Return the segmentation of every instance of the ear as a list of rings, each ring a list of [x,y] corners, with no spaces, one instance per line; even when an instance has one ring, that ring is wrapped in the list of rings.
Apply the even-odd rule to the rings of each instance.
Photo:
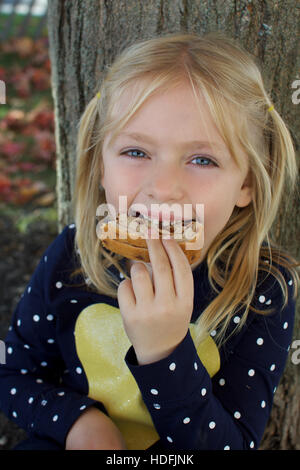
[[[245,207],[249,205],[252,200],[252,192],[253,188],[252,187],[250,171],[245,179],[240,191],[236,204],[237,207]]]

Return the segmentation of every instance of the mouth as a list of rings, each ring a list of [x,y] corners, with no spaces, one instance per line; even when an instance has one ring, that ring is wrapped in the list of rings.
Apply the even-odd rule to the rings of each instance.
[[[130,210],[128,215],[134,217],[141,218],[149,222],[153,221],[155,223],[164,223],[164,222],[173,224],[178,223],[189,223],[193,221],[196,221],[196,218],[184,218],[178,214],[171,212],[172,213],[154,212],[149,210],[148,212],[136,212],[134,216],[132,213],[131,215]]]
[[[184,219],[181,217],[174,217],[172,213],[167,215],[162,213],[155,213],[145,214],[140,212],[136,212],[136,215],[132,216],[128,216],[137,220],[141,225],[146,224],[151,229],[152,224],[158,228],[160,234],[165,233],[165,231],[170,232],[172,235],[177,229],[182,230],[182,226],[186,229],[193,226],[197,219]]]

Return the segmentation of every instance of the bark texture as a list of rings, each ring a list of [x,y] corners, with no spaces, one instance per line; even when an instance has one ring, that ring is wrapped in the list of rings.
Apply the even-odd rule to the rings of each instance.
[[[300,6],[298,0],[149,0],[145,1],[135,0],[50,0],[48,7],[48,24],[52,73],[52,85],[55,110],[57,157],[57,190],[59,214],[59,230],[74,219],[70,204],[74,185],[75,165],[75,150],[78,121],[87,103],[96,92],[106,66],[111,64],[118,52],[136,40],[150,38],[154,35],[175,32],[191,32],[202,33],[213,30],[221,30],[240,41],[242,45],[256,56],[261,66],[266,85],[276,107],[286,121],[293,135],[299,159],[300,123],[300,107],[292,102],[293,82],[300,78]],[[292,347],[284,376],[277,390],[272,414],[261,445],[261,449],[300,449],[300,364],[295,364],[291,359],[293,352]],[[300,208],[299,195],[293,200],[284,200],[273,229],[277,240],[290,249],[299,260]],[[300,339],[300,313],[298,309],[293,339]]]

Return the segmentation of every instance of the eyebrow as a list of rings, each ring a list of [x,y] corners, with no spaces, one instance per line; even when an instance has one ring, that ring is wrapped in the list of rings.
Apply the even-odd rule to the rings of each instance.
[[[195,141],[185,142],[179,142],[175,145],[182,147],[190,146],[189,147],[205,148],[209,147],[210,148],[215,148],[220,150],[224,150],[224,146],[221,144],[214,142],[205,141],[201,141],[193,140]],[[144,142],[153,145],[157,142],[153,139],[148,134],[122,132],[117,135],[116,139],[117,139],[121,137],[129,137],[139,142]]]

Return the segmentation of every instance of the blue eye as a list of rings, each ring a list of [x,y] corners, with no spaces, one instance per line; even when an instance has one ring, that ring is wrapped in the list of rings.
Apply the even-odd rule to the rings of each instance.
[[[211,160],[211,159],[204,156],[200,156],[196,157],[191,161],[198,160],[199,163],[195,166],[209,166],[211,163],[214,166],[216,166],[216,163]]]
[[[136,154],[144,154],[145,156],[145,153],[137,149],[129,149],[131,150],[127,150],[121,153],[121,155],[127,155],[131,158],[136,159],[141,158]],[[130,155],[128,154],[132,153],[132,155]]]

